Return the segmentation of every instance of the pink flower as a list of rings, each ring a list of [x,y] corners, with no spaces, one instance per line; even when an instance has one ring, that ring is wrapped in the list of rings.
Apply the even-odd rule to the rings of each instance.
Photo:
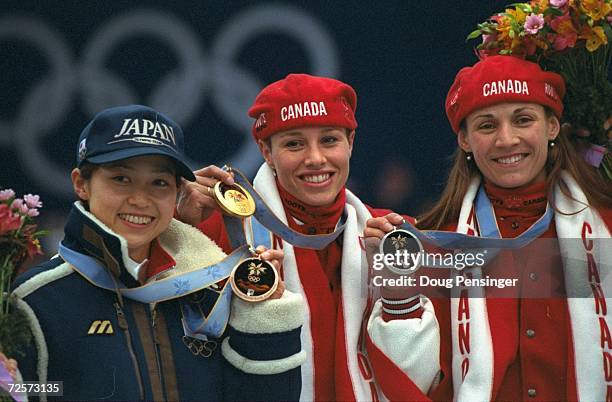
[[[564,7],[567,4],[568,0],[550,0],[550,3],[553,7],[560,8]]]
[[[11,204],[11,209],[21,214],[22,215],[27,215],[29,211],[29,209],[27,205],[22,199],[18,198],[16,198]]]
[[[0,235],[18,229],[21,225],[21,217],[14,215],[11,209],[8,205],[4,204],[0,204]]]
[[[573,48],[575,44],[577,39],[577,35],[569,36],[562,36],[558,35],[554,40],[553,44],[553,48],[558,51],[560,51],[567,48],[568,47]]]
[[[43,205],[38,195],[26,194],[23,198],[26,204],[29,208],[39,208]]]
[[[5,201],[10,199],[14,197],[15,196],[15,192],[11,189],[7,189],[5,190],[0,190],[0,201]]]
[[[34,208],[32,208],[28,210],[26,214],[30,217],[34,217],[39,215],[39,213],[38,209]]]
[[[568,47],[573,48],[578,38],[578,34],[570,16],[566,14],[560,17],[551,20],[550,25],[554,31],[558,34],[553,40],[553,46],[555,50],[562,50]]]
[[[544,24],[544,19],[542,14],[537,15],[535,14],[530,14],[526,19],[524,24],[524,28],[527,33],[535,35],[543,28]]]
[[[18,212],[27,213],[28,208],[27,206],[22,199],[18,198],[15,198],[11,204],[11,209]]]
[[[29,240],[27,244],[28,252],[28,256],[31,257],[35,255],[41,255],[43,254],[40,242],[38,239],[34,239],[30,238],[27,240]]]
[[[482,34],[482,42],[484,47],[491,42],[495,40],[494,35],[484,34]]]

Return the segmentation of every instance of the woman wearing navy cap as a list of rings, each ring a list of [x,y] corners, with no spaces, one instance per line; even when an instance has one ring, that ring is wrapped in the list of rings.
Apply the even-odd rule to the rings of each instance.
[[[284,290],[282,284],[269,300],[252,304],[233,298],[227,278],[237,260],[232,256],[227,257],[215,243],[196,229],[172,219],[182,178],[195,180],[185,160],[182,129],[165,115],[145,106],[132,105],[108,109],[98,114],[82,132],[77,151],[77,167],[71,172],[72,183],[79,201],[75,202],[68,218],[58,256],[18,277],[14,286],[18,306],[28,318],[34,338],[25,358],[19,360],[19,368],[25,380],[42,382],[63,381],[62,400],[242,400],[297,399],[300,388],[300,365],[304,358],[299,339],[303,303],[300,296]],[[260,256],[280,268],[281,251],[259,249]]]
[[[284,250],[283,273],[287,288],[305,296],[308,307],[305,317],[307,324],[302,327],[302,343],[307,355],[307,361],[302,367],[302,400],[369,400],[377,398],[377,391],[363,355],[358,353],[361,347],[362,319],[367,302],[367,273],[365,256],[360,238],[368,218],[386,214],[390,211],[370,208],[345,187],[357,124],[355,116],[357,98],[354,90],[349,85],[334,79],[303,74],[290,74],[285,78],[269,85],[260,92],[248,113],[254,119],[252,133],[265,159],[254,180],[254,186],[270,209],[291,228],[303,234],[322,235],[334,232],[342,216],[347,217],[344,233],[321,250],[295,247],[274,235],[274,246]],[[212,165],[197,172],[197,182],[186,185],[177,209],[183,221],[198,225],[206,233],[229,249],[225,228],[219,212],[212,213],[217,203],[208,195],[218,179],[232,184],[231,175]]]
[[[559,120],[563,111],[564,81],[558,74],[542,71],[537,64],[509,56],[492,56],[459,71],[446,99],[446,111],[459,145],[447,184],[440,199],[431,210],[418,220],[418,229],[449,230],[472,236],[509,239],[523,235],[536,240],[512,254],[503,253],[482,268],[465,269],[465,274],[475,278],[517,278],[519,286],[501,290],[493,287],[457,288],[447,297],[425,297],[431,289],[423,288],[419,308],[407,314],[391,316],[383,314],[384,301],[377,304],[369,322],[369,349],[377,379],[387,397],[393,400],[573,400],[612,400],[612,317],[609,310],[612,293],[612,248],[609,241],[612,224],[612,189],[573,149],[567,138],[560,134]],[[365,233],[369,240],[392,230],[390,219],[397,220],[397,215],[369,220]],[[389,295],[388,299],[409,297],[420,291],[406,289]],[[428,350],[428,356],[413,360],[414,350]],[[422,274],[441,275],[423,268]]]

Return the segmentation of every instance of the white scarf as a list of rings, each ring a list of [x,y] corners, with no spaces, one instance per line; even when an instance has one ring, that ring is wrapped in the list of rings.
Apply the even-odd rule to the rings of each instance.
[[[365,228],[367,219],[371,218],[371,214],[362,202],[347,189],[345,211],[347,215],[346,227],[343,234],[341,274],[343,311],[345,330],[345,340],[347,363],[352,382],[354,395],[359,400],[371,400],[370,386],[364,381],[359,369],[357,357],[359,334],[361,329],[362,315],[367,303],[367,269],[363,269],[367,264],[365,253],[358,242]],[[307,303],[306,303],[304,323],[301,334],[302,347],[307,355],[307,361],[301,366],[302,378],[302,390],[300,400],[307,401],[314,401],[314,370],[312,336],[310,325],[311,318]],[[260,168],[253,182],[255,188],[262,197],[273,213],[287,225],[287,220],[272,170],[264,163]],[[306,295],[300,280],[293,246],[283,240],[283,247],[284,255],[283,266],[285,285],[290,291],[302,294],[306,300]]]
[[[571,215],[555,213],[555,221],[563,263],[566,290],[584,296],[579,298],[568,298],[569,317],[571,324],[578,399],[586,401],[602,401],[606,399],[607,386],[612,386],[612,380],[606,381],[603,354],[612,352],[600,329],[600,319],[607,325],[607,329],[612,328],[612,313],[603,315],[604,309],[595,310],[598,305],[591,288],[587,258],[591,256],[597,266],[600,282],[592,284],[603,293],[599,306],[604,303],[612,310],[612,249],[604,247],[605,243],[594,239],[610,239],[610,233],[605,223],[597,211],[590,207],[584,194],[574,179],[566,171],[561,176],[574,199],[568,197],[556,186],[554,198],[557,209]],[[470,319],[458,321],[460,298],[452,298],[451,305],[453,348],[452,372],[455,401],[492,400],[494,355],[488,318],[486,298],[471,293],[468,298]],[[480,183],[480,179],[473,179],[462,203],[457,232],[466,234],[470,229],[479,234],[470,217]],[[458,337],[458,329],[461,324],[465,325],[468,320],[470,327],[469,353],[464,349],[462,354]],[[474,277],[479,278],[482,273],[480,269],[474,268]],[[467,357],[469,361],[469,368],[462,382]]]

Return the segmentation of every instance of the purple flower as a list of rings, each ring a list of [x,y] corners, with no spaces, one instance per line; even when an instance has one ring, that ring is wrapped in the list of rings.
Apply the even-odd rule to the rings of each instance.
[[[39,215],[39,213],[38,209],[34,208],[27,210],[27,215],[30,217],[35,217]]]
[[[534,14],[530,14],[526,19],[524,26],[526,32],[534,35],[538,33],[542,29],[544,25],[544,21],[542,13],[538,15]]]
[[[482,42],[484,46],[485,46],[494,40],[494,35],[484,34],[482,36]]]
[[[16,198],[11,204],[11,209],[15,210],[23,215],[27,215],[29,209],[22,199],[18,198]]]
[[[568,0],[550,0],[550,3],[553,7],[560,8],[564,7],[567,4]]]
[[[11,209],[16,210],[20,210],[21,208],[24,204],[23,200],[19,198],[15,198],[11,204]],[[27,206],[26,207],[27,209]]]
[[[10,199],[14,197],[15,196],[15,192],[11,189],[7,189],[5,190],[0,190],[0,201],[5,201]]]
[[[42,202],[40,201],[40,197],[37,195],[28,194],[23,197],[26,204],[29,208],[38,208],[42,207]]]

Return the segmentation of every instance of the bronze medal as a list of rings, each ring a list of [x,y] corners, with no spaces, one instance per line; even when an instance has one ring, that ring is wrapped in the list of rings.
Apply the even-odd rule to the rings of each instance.
[[[395,229],[384,236],[380,243],[379,252],[386,255],[390,254],[394,256],[393,263],[389,264],[385,263],[385,266],[391,271],[400,275],[412,275],[420,268],[422,255],[417,257],[418,253],[422,253],[423,248],[421,243],[417,237],[409,231],[402,229]]]
[[[243,260],[235,266],[230,276],[231,285],[234,292],[238,297],[246,301],[253,302],[264,300],[270,297],[277,288],[279,280],[276,270],[273,265],[269,262],[256,257],[252,257]]]
[[[238,184],[228,185],[220,181],[214,185],[214,195],[218,204],[225,213],[229,215],[241,218],[249,217],[254,214],[256,206],[253,197],[245,188]]]

